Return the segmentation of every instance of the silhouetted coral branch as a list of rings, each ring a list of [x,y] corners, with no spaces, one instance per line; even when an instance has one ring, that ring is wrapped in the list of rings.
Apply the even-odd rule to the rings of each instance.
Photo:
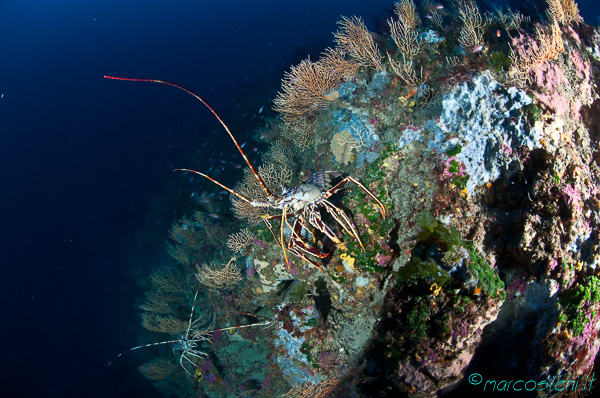
[[[334,34],[336,43],[341,50],[347,53],[359,63],[364,66],[372,66],[379,70],[384,70],[383,66],[381,62],[381,56],[377,46],[361,18],[355,16],[351,18],[342,17],[342,20],[337,22],[341,29]]]
[[[236,259],[232,258],[227,264],[213,263],[197,266],[197,272],[196,277],[200,283],[206,286],[219,289],[220,288],[225,288],[230,287],[240,282],[242,278],[240,268],[236,263]]]

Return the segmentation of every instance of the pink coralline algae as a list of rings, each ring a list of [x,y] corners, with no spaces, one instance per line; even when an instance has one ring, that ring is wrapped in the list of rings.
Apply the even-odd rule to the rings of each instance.
[[[580,112],[583,105],[581,101],[579,100],[577,100],[573,102],[571,108],[573,118],[577,120],[581,120],[581,116]]]
[[[382,266],[386,264],[389,260],[389,257],[381,254],[378,254],[375,258],[376,261],[378,265]]]
[[[582,210],[580,205],[581,197],[580,193],[571,185],[567,185],[562,191],[565,196],[566,196],[567,202],[569,205],[573,205],[574,210],[576,211],[580,211]]]
[[[533,80],[537,85],[546,89],[550,92],[555,92],[562,84],[566,84],[568,81],[562,69],[556,64],[548,62],[545,62],[536,66],[531,69],[531,76]]]
[[[211,357],[207,358],[203,365],[201,367],[202,372],[205,373],[209,372],[212,366],[212,362],[210,358]]]
[[[419,127],[408,124],[403,124],[402,127],[403,130],[410,130],[419,132],[422,130]]]
[[[559,115],[567,114],[570,110],[570,101],[563,95],[557,94],[557,89],[563,85],[567,84],[568,80],[565,75],[561,67],[553,63],[545,62],[536,66],[531,69],[530,75],[534,83],[540,87],[546,89],[546,93],[536,93],[534,94],[537,99],[552,109]]]
[[[324,368],[331,368],[333,367],[337,364],[337,360],[335,356],[330,352],[326,351],[321,354],[321,355],[319,359],[319,365]]]
[[[570,108],[569,100],[565,97],[560,95],[554,94],[546,94],[534,93],[536,99],[547,106],[555,111],[557,115],[564,115],[569,112]]]
[[[254,244],[262,248],[266,248],[268,247],[265,241],[259,239],[255,239]]]
[[[574,52],[569,56],[575,67],[575,71],[577,76],[582,79],[589,80],[590,77],[591,67],[590,63],[587,61],[583,61],[581,56],[578,52]]]
[[[511,155],[513,151],[511,147],[502,142],[503,143],[500,143],[501,148],[507,157]]]
[[[579,366],[582,372],[589,371],[593,365],[593,361],[600,347],[600,345],[596,344],[596,337],[598,334],[598,322],[600,319],[600,315],[593,313],[587,316],[587,322],[582,332],[572,340],[572,345],[575,350],[580,352],[581,358],[580,356]]]
[[[568,204],[572,204],[574,200],[576,200],[581,199],[581,195],[577,192],[573,186],[574,185],[568,185],[563,189],[563,193],[567,196],[567,202]]]
[[[508,295],[514,298],[523,294],[526,289],[527,285],[527,278],[521,275],[517,275],[511,282],[507,287],[506,291]]]
[[[515,51],[519,57],[526,59],[529,57],[531,52],[536,52],[540,50],[537,42],[534,37],[528,34],[524,34],[512,38],[511,42],[511,46]]]
[[[217,380],[215,375],[211,373],[210,373],[206,375],[205,376],[205,380],[206,380],[208,384],[214,384]]]
[[[364,225],[368,227],[371,227],[372,223],[367,219],[365,215],[361,214],[359,214],[357,218],[360,224]]]
[[[213,331],[211,338],[214,344],[219,344],[220,341],[223,336],[223,331],[215,331],[214,333]],[[210,364],[210,358],[207,362],[210,369],[211,362]]]
[[[293,265],[291,262],[288,262],[288,268],[290,273],[294,276],[298,275],[299,274],[299,270],[298,267],[294,266]]]
[[[575,32],[571,26],[567,26],[563,31],[565,33],[575,40],[578,44],[580,47],[582,44],[582,42],[578,33]]]
[[[455,156],[452,156],[447,159],[444,162],[445,167],[443,173],[446,176],[452,177],[459,176],[463,176],[465,175],[465,171],[463,163],[459,163],[455,160]],[[455,166],[453,162],[457,164],[457,171],[452,170]]]

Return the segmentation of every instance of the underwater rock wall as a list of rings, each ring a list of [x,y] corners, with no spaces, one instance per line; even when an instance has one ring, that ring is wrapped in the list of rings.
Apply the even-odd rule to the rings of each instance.
[[[269,196],[250,170],[237,188],[253,207],[270,208],[268,215],[210,220],[204,216],[183,220],[172,231],[170,252],[181,268],[180,289],[168,298],[198,303],[196,308],[157,305],[153,292],[146,297],[155,328],[178,338],[178,349],[164,353],[165,361],[178,362],[191,341],[202,347],[201,359],[194,357],[179,373],[173,368],[157,385],[166,392],[186,386],[189,395],[216,396],[424,396],[483,393],[485,386],[508,393],[507,380],[532,380],[542,396],[558,395],[551,381],[583,379],[593,371],[600,340],[599,215],[600,31],[578,22],[578,12],[558,21],[553,13],[525,16],[507,9],[483,16],[473,1],[465,0],[448,9],[423,2],[419,10],[411,0],[397,2],[389,34],[371,35],[359,18],[343,19],[335,36],[337,47],[326,51],[321,59],[293,67],[275,104],[283,118],[270,121],[254,134],[272,145],[258,173],[268,187],[283,187]],[[216,290],[196,290],[208,258],[226,265],[231,256],[245,257]],[[227,247],[223,236],[246,226],[249,242]],[[291,199],[306,201],[301,209],[273,205]],[[201,213],[213,214],[211,198],[204,198]],[[179,329],[156,328],[168,319]],[[212,264],[209,269],[222,273],[228,266]],[[213,340],[213,345],[201,344],[200,335]],[[202,329],[191,321],[206,318]],[[233,343],[248,350],[227,349]]]

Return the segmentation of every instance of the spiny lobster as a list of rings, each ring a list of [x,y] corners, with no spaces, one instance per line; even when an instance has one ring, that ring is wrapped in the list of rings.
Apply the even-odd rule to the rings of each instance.
[[[193,96],[205,105],[219,121],[231,138],[254,176],[267,196],[267,200],[253,200],[244,196],[203,173],[188,169],[175,169],[194,173],[206,178],[250,205],[254,207],[272,208],[281,210],[281,214],[266,216],[262,217],[278,245],[282,248],[286,264],[289,268],[289,263],[286,251],[312,264],[323,272],[322,263],[308,256],[312,256],[321,259],[329,255],[312,246],[305,242],[302,233],[303,229],[310,233],[309,225],[322,233],[335,243],[340,243],[339,237],[323,222],[320,212],[320,208],[324,208],[338,223],[344,231],[357,240],[363,250],[364,246],[353,223],[343,210],[333,204],[328,199],[334,194],[342,190],[347,183],[352,182],[364,192],[379,206],[382,215],[385,219],[385,209],[381,202],[366,187],[353,177],[347,176],[328,190],[315,182],[320,175],[313,173],[305,183],[293,188],[284,188],[280,194],[272,192],[248,158],[228,127],[217,113],[197,94],[177,84],[161,80],[104,76],[108,79],[138,82],[149,82],[169,85],[184,91]],[[280,231],[279,236],[274,231],[270,221],[280,219]],[[284,231],[286,226],[291,230],[287,245],[284,239]],[[293,224],[288,220],[293,218]]]
[[[194,310],[200,286],[194,296],[189,319],[186,331],[177,339],[169,340],[137,346],[129,349],[119,354],[108,363],[108,367],[118,358],[131,351],[143,348],[171,344],[175,345],[174,351],[180,351],[179,363],[183,370],[191,376],[193,374],[187,369],[190,365],[195,368],[198,367],[198,362],[208,354],[200,349],[199,344],[212,342],[211,335],[216,332],[241,329],[250,327],[263,326],[267,327],[274,323],[268,319],[263,322],[217,329],[211,329],[213,324],[214,318],[204,327],[200,327],[201,316],[194,320]],[[248,314],[243,313],[255,317],[257,315]]]

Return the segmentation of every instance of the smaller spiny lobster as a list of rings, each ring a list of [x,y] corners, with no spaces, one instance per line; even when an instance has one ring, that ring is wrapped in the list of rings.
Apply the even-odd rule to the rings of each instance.
[[[119,354],[108,363],[108,367],[118,358],[131,351],[143,348],[170,344],[174,345],[174,351],[179,351],[179,363],[182,368],[188,375],[192,376],[192,372],[188,370],[191,364],[192,368],[198,368],[198,362],[209,354],[201,350],[202,343],[212,343],[211,335],[216,332],[241,329],[250,327],[263,326],[267,327],[273,324],[273,321],[268,320],[258,323],[215,329],[210,329],[214,324],[214,317],[203,327],[200,326],[201,316],[194,320],[194,312],[196,301],[200,287],[198,287],[195,294],[186,331],[177,339],[169,340],[137,346],[129,349]],[[255,317],[259,316],[243,313]]]

